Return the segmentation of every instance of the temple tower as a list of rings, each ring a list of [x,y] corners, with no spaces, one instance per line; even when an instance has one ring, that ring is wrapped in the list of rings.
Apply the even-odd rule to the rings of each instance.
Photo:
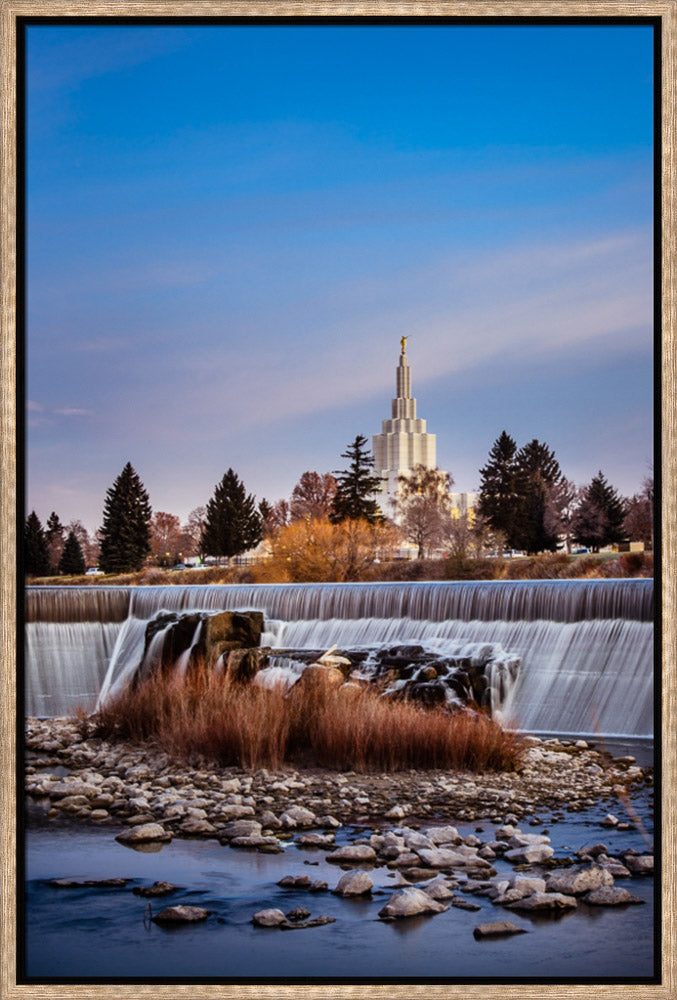
[[[416,417],[416,400],[411,395],[411,371],[406,353],[407,337],[402,337],[400,357],[396,371],[396,398],[391,400],[391,418],[382,421],[382,433],[373,436],[374,471],[381,476],[382,488],[379,504],[385,514],[392,516],[391,501],[397,496],[400,476],[410,473],[416,465],[422,465],[428,468],[436,468],[436,436],[426,432],[426,420]]]

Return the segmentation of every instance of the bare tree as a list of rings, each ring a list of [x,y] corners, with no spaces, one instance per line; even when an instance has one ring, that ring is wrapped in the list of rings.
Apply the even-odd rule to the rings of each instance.
[[[417,558],[425,558],[425,554],[443,543],[446,525],[451,503],[449,491],[453,481],[450,475],[436,468],[430,469],[418,463],[410,473],[399,477],[399,491],[395,506],[397,522],[407,539],[418,547]]]
[[[167,566],[173,565],[183,553],[182,543],[183,539],[179,518],[175,515],[162,511],[158,511],[153,514],[151,521],[151,555],[158,565]]]
[[[572,527],[578,496],[578,491],[574,483],[563,477],[548,487],[546,495],[546,504],[544,518],[545,529],[549,533],[563,538],[567,553],[570,553],[573,538]]]

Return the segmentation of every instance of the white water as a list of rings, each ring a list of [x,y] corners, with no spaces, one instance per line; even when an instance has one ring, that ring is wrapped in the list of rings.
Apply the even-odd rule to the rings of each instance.
[[[119,588],[30,588],[27,599],[26,656],[26,709],[29,714],[64,714],[80,701],[91,709],[97,701],[79,696],[99,691],[102,698],[115,691],[140,661],[146,623],[160,611],[263,610],[267,622],[262,644],[280,648],[326,649],[334,644],[346,648],[417,642],[448,653],[469,642],[495,642],[524,661],[520,678],[504,706],[504,715],[524,729],[557,732],[600,732],[606,734],[651,735],[653,731],[653,582],[649,580],[605,581],[539,581],[395,584],[356,584]],[[127,614],[123,624],[110,624],[104,616],[107,612],[118,619]]]

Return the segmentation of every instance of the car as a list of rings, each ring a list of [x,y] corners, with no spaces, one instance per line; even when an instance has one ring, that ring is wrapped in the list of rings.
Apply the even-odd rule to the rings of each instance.
[[[103,575],[103,571],[102,571],[97,567],[91,567],[86,570],[86,574],[84,575]]]

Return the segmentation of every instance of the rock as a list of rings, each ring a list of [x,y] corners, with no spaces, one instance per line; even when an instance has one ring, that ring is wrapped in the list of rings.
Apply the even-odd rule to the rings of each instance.
[[[192,923],[204,921],[209,915],[210,911],[204,908],[200,907],[185,905],[176,905],[162,910],[151,918],[155,923]]]
[[[507,905],[509,909],[527,911],[548,910],[557,910],[568,909],[577,907],[577,901],[573,896],[569,896],[558,892],[536,892],[530,896]]]
[[[182,833],[191,836],[206,836],[210,837],[217,834],[217,830],[215,826],[206,819],[189,819],[181,823],[179,828]]]
[[[533,845],[509,850],[504,853],[504,858],[515,863],[540,863],[554,856],[554,850],[548,845],[543,844],[541,845]]]
[[[392,807],[389,811],[385,813],[385,818],[390,819],[403,819],[406,814],[402,806],[397,804],[396,806]]]
[[[307,665],[302,673],[298,683],[309,688],[315,688],[319,687],[330,688],[338,687],[344,683],[344,676],[341,670],[337,667],[330,665],[325,665],[317,663]]]
[[[262,829],[261,824],[255,820],[241,819],[237,819],[229,822],[220,830],[220,834],[225,838],[229,840],[239,837],[243,837],[260,836]]]
[[[323,926],[335,922],[335,918],[327,916],[320,916],[310,920],[296,923],[287,921],[279,925],[281,930],[292,930]]]
[[[626,889],[621,887],[603,886],[590,892],[583,897],[584,901],[590,905],[597,906],[610,906],[626,904],[640,904],[646,902],[642,899],[632,895]]]
[[[508,840],[508,846],[512,849],[521,848],[536,845],[550,844],[550,838],[546,835],[518,833],[511,836]]]
[[[329,847],[334,846],[334,834],[309,833],[300,835],[295,838],[295,844],[300,847]]]
[[[173,835],[170,831],[166,831],[162,825],[154,823],[150,823],[125,830],[114,838],[119,842],[128,845],[151,842],[166,842],[171,841]]]
[[[438,869],[446,869],[458,867],[465,868],[491,868],[490,863],[484,859],[479,858],[476,854],[468,855],[455,850],[439,848],[427,849],[420,848],[416,852],[422,863],[428,867]]]
[[[603,886],[613,886],[614,878],[608,870],[598,865],[589,866],[577,866],[549,875],[547,879],[547,891],[564,893],[570,895],[579,895],[599,888]]]
[[[342,876],[333,892],[340,896],[347,897],[364,896],[371,893],[374,884],[371,878],[366,872],[358,870],[354,872],[349,872]]]
[[[278,839],[272,836],[250,836],[248,837],[237,837],[233,838],[229,841],[229,845],[235,848],[254,849],[268,853],[278,853],[283,851],[282,845]]]
[[[303,875],[293,876],[289,875],[284,877],[277,882],[277,885],[283,888],[298,889],[310,889],[312,881],[309,875]]]
[[[172,884],[165,881],[156,881],[149,887],[134,887],[132,890],[134,894],[147,898],[159,897],[171,894],[176,891],[177,887]]]
[[[278,817],[271,811],[267,810],[262,813],[260,819],[262,827],[273,830],[281,828],[282,824]]]
[[[279,926],[287,922],[285,915],[280,909],[274,908],[260,910],[252,916],[252,923],[257,926],[268,927],[274,927]]]
[[[114,877],[109,879],[79,881],[68,879],[56,879],[48,881],[48,885],[55,888],[79,888],[83,887],[106,888],[125,888],[130,879]]]
[[[317,821],[314,813],[307,809],[298,805],[294,805],[285,811],[279,818],[282,826],[288,829],[293,829],[297,827],[308,827],[316,825]]]
[[[454,891],[443,876],[439,875],[436,878],[420,887],[428,895],[432,898],[439,901],[449,900],[454,897]]]
[[[457,843],[461,841],[457,828],[450,825],[426,828],[422,832],[431,842],[435,846]]]
[[[454,897],[451,901],[451,906],[473,912],[481,910],[481,906],[468,900],[466,900],[461,897]]]
[[[623,856],[623,860],[625,865],[632,874],[652,874],[654,870],[654,859],[653,855],[636,855],[628,854]]]
[[[433,899],[420,889],[414,887],[408,888],[404,887],[395,891],[388,902],[381,909],[377,915],[382,919],[396,919],[423,914],[444,912],[448,909],[447,905]]]
[[[601,826],[606,827],[614,827],[618,825],[619,821],[617,817],[612,814],[608,814],[600,823]]]
[[[328,890],[328,883],[323,880],[315,880],[309,888],[310,892],[314,893],[326,891]]]
[[[288,912],[286,916],[289,921],[298,922],[305,920],[310,916],[310,911],[304,907],[298,907],[293,910]]]
[[[336,850],[325,857],[328,862],[343,864],[342,863],[358,864],[365,862],[376,861],[377,855],[373,848],[367,845],[347,845]]]
[[[506,905],[532,895],[537,892],[546,892],[546,883],[545,879],[535,877],[531,878],[525,877],[515,877],[509,882],[507,887],[500,893],[493,897],[493,902],[498,905]]]
[[[473,934],[476,939],[495,936],[503,936],[521,933],[525,933],[526,929],[518,926],[508,921],[501,921],[499,922],[493,922],[479,925],[474,928]]]

